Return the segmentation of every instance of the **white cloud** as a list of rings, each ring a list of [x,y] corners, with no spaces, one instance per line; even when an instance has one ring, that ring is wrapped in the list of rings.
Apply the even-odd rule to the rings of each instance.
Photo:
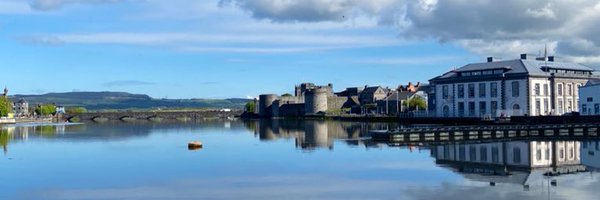
[[[246,0],[220,0],[221,4],[233,4],[251,14],[254,18],[271,20],[275,22],[295,24],[305,22],[340,22],[360,18],[373,18],[381,25],[397,27],[401,37],[410,40],[432,39],[459,45],[474,53],[484,56],[497,56],[511,58],[516,57],[521,53],[538,53],[547,43],[551,48],[550,50],[565,58],[578,58],[577,61],[587,62],[585,58],[589,57],[591,61],[595,60],[590,54],[600,54],[600,26],[600,2],[593,0],[557,0],[549,2],[544,0],[509,0],[503,1],[425,0],[412,1],[398,0],[373,1],[359,0],[343,0],[332,2],[328,0],[260,0],[256,1]],[[575,44],[586,44],[581,46]]]
[[[26,2],[14,0],[2,0],[4,1],[0,1],[0,14],[28,14],[32,12],[31,8],[29,6]]]
[[[129,45],[162,46],[170,47],[177,50],[197,52],[222,52],[245,53],[289,53],[323,51],[341,49],[376,47],[397,45],[401,45],[400,41],[393,38],[384,38],[376,36],[360,35],[329,34],[309,33],[264,33],[237,35],[217,34],[173,33],[92,33],[88,34],[60,34],[54,35],[22,37],[20,41],[32,44],[46,44],[50,45],[65,44],[106,44]]]

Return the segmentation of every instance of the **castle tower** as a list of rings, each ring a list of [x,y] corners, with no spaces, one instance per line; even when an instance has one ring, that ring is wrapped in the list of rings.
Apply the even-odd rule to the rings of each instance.
[[[328,108],[327,98],[328,94],[328,89],[326,88],[315,88],[306,92],[305,101],[305,111],[306,115],[313,115],[326,112]]]
[[[4,89],[4,91],[3,96],[6,97],[8,96],[8,90],[6,86]]]

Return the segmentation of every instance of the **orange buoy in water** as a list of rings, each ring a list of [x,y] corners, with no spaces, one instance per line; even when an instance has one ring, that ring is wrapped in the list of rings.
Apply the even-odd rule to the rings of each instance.
[[[197,141],[191,141],[193,142],[189,142],[188,145],[188,149],[191,150],[195,150],[200,149],[204,146],[203,145],[201,142]]]

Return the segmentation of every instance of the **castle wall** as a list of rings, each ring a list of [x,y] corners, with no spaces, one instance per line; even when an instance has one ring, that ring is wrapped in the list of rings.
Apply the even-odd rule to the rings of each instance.
[[[348,98],[346,97],[330,96],[328,97],[327,98],[327,111],[339,111],[343,108],[344,104],[348,101]]]

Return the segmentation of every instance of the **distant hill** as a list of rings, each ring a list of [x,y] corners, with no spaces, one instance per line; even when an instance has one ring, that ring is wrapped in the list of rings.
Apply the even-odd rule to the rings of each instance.
[[[241,98],[219,99],[155,99],[143,94],[134,94],[123,92],[68,92],[64,93],[50,93],[39,95],[16,95],[10,96],[11,100],[15,101],[20,99],[24,99],[32,105],[48,103],[53,103],[64,106],[79,106],[84,107],[89,110],[130,109],[155,109],[159,108],[168,109],[199,108],[224,108],[241,109],[250,100]]]

